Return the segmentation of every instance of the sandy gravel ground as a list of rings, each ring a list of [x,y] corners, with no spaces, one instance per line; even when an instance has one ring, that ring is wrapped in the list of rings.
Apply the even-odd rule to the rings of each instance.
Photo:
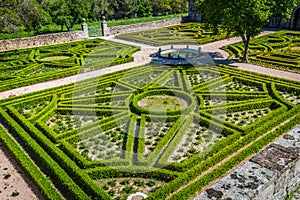
[[[0,200],[31,200],[44,199],[36,187],[29,178],[27,178],[22,169],[18,165],[14,159],[10,156],[8,151],[4,147],[2,143],[0,143]]]
[[[76,75],[60,79],[23,87],[14,89],[8,91],[0,92],[0,99],[4,99],[12,96],[16,96],[55,87],[60,86],[95,77],[125,69],[142,66],[151,62],[150,54],[157,52],[159,48],[165,49],[170,47],[170,45],[163,46],[157,47],[116,39],[113,36],[101,37],[108,40],[141,47],[141,51],[137,52],[133,55],[134,57],[134,62],[119,65],[94,71]],[[240,69],[256,72],[287,79],[293,80],[300,81],[300,74],[289,72],[284,72],[279,70],[261,67],[255,65],[232,62],[229,64],[236,67]],[[238,37],[231,38],[207,44],[201,45],[202,51],[211,54],[216,62],[224,61],[229,57],[228,53],[220,49],[224,46],[235,43],[242,40]],[[260,34],[260,36],[273,33],[273,31],[265,31]],[[199,46],[191,45],[190,44],[190,48],[198,49]],[[187,45],[173,45],[176,47],[183,47]]]
[[[116,39],[113,36],[103,38],[110,40],[127,44],[135,45],[141,47],[141,51],[135,53],[134,55],[135,61],[133,62],[89,72],[68,77],[57,80],[50,81],[33,85],[2,92],[0,92],[0,99],[4,99],[12,96],[16,96],[46,89],[72,83],[90,78],[96,77],[113,72],[125,69],[127,69],[144,65],[150,62],[151,60],[150,54],[157,52],[159,47],[154,47],[147,45],[139,44]],[[43,199],[43,198],[34,185],[24,174],[20,168],[3,147],[0,142],[0,200],[28,200]],[[252,65],[240,63],[231,63],[230,65],[234,66],[240,69],[256,72],[269,75],[293,80],[300,81],[300,74],[288,72]],[[202,51],[215,55],[215,61],[228,59],[229,54],[219,48],[242,40],[236,37],[215,42],[209,44],[201,45]],[[265,31],[261,35],[273,33],[269,31]],[[163,46],[162,48],[167,48],[167,46]],[[198,48],[196,46],[192,47],[190,48]],[[14,193],[15,197],[12,197]]]

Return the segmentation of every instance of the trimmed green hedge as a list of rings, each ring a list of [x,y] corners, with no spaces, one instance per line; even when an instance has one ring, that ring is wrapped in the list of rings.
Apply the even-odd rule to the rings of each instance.
[[[61,188],[57,193],[63,194],[61,198],[67,197],[74,199],[113,199],[110,195],[100,187],[102,179],[113,179],[129,177],[153,179],[166,182],[161,186],[149,194],[149,199],[164,199],[170,194],[175,192],[171,199],[187,199],[200,189],[263,147],[267,142],[283,133],[299,121],[299,105],[282,96],[286,93],[297,98],[300,93],[299,87],[300,83],[239,70],[235,68],[222,65],[213,68],[207,67],[196,68],[177,66],[173,68],[153,64],[118,72],[72,84],[3,100],[0,101],[0,123],[8,128],[9,135],[13,136],[12,145],[23,149],[34,165],[46,175],[50,183],[55,182],[54,190]],[[168,158],[173,154],[181,140],[189,130],[191,124],[195,124],[208,129],[223,135],[218,141],[213,140],[214,144],[180,162],[169,162]],[[178,112],[160,115],[149,112],[136,112],[132,105],[148,94],[152,95],[163,94],[177,96],[190,101],[191,108],[187,107],[185,112]],[[113,145],[122,146],[122,155],[117,159],[92,157],[91,154],[81,153],[86,149],[81,145],[86,141],[97,150],[97,144],[93,139],[102,140],[98,137],[102,130],[107,133]],[[272,112],[244,127],[225,122],[216,116],[229,112],[250,111],[267,108]],[[184,189],[180,188],[236,152],[233,158],[198,180]],[[226,91],[217,88],[234,81],[246,86],[246,90],[231,89]],[[145,148],[149,147],[146,137],[150,136],[155,129],[158,133],[148,155],[144,156]],[[46,49],[38,51],[27,51],[33,59],[40,54],[49,54],[53,50]],[[38,110],[28,111],[35,105],[39,105],[42,100],[49,102],[48,106],[43,104]],[[55,133],[53,126],[60,124],[69,128]],[[46,182],[33,181],[42,189],[48,187]],[[74,126],[76,119],[83,119],[80,127]],[[72,52],[80,51],[85,52],[79,47],[73,46]],[[254,141],[256,142],[245,150],[239,151]],[[220,100],[215,104],[208,104],[215,99]],[[194,75],[199,77],[195,84],[193,79]],[[32,179],[37,179],[41,175],[37,173]],[[274,131],[273,129],[280,124],[283,124]],[[168,79],[171,84],[165,85]],[[101,53],[95,52],[96,57]],[[106,147],[112,151],[113,147]],[[249,91],[253,88],[257,91]],[[289,125],[282,123],[287,121]],[[153,129],[150,135],[149,129]],[[26,114],[32,111],[31,115]]]
[[[30,135],[25,136],[29,139],[33,140],[31,137],[35,138],[39,144],[36,148],[39,149],[42,147],[47,150],[47,156],[50,158],[40,158],[42,162],[49,166],[49,170],[56,170],[50,166],[59,164],[57,172],[53,171],[53,175],[56,175],[58,180],[65,184],[64,188],[68,188],[67,192],[72,198],[77,199],[91,199],[86,194],[90,196],[95,199],[110,199],[109,195],[101,189],[85,174],[80,169],[75,163],[60,150],[46,137],[37,129],[34,127],[22,116],[13,108],[8,106],[10,114],[14,116],[13,117]],[[1,114],[7,118],[7,124],[13,127],[14,121],[10,120],[6,113]],[[39,152],[35,149],[35,155],[40,156],[43,151]],[[50,160],[54,164],[47,164]],[[64,170],[60,169],[61,166]],[[76,186],[75,182],[78,184]],[[69,173],[69,175],[66,174]]]
[[[232,153],[236,151],[245,145],[253,141],[261,135],[265,134],[265,131],[270,130],[270,125],[275,122],[277,125],[277,122],[281,123],[288,119],[288,118],[296,116],[293,120],[284,125],[279,129],[268,134],[264,137],[225,163],[226,169],[224,168],[224,164],[220,167],[206,175],[196,182],[195,184],[200,183],[204,180],[207,180],[202,187],[221,175],[223,174],[229,169],[233,167],[254,153],[258,151],[267,144],[268,144],[273,140],[286,131],[291,129],[293,127],[298,123],[300,118],[299,111],[299,107],[297,108],[285,113],[284,115],[280,116],[280,121],[279,119],[275,120],[271,123],[266,124],[265,127],[259,127],[260,131],[253,132],[242,138],[241,141],[237,141],[232,145],[228,146],[220,151],[212,157],[207,159],[188,171],[181,175],[180,178],[175,179],[166,185],[162,186],[161,188],[150,195],[147,199],[164,199],[170,194],[182,186],[195,178],[200,174],[225,158]],[[183,191],[185,196],[181,196],[181,192],[175,194],[174,197],[178,198],[180,196],[184,199],[189,197],[201,189],[201,187],[196,189],[193,184]],[[226,165],[229,161],[230,165],[230,168]],[[207,179],[209,175],[213,175],[211,178]],[[251,150],[253,146],[255,151]],[[260,144],[258,148],[257,143]],[[227,154],[229,150],[230,154]],[[217,173],[215,172],[221,170]],[[267,140],[264,138],[268,138]],[[247,154],[243,153],[247,152]]]
[[[5,123],[10,131],[14,132],[19,141],[25,144],[27,149],[32,153],[39,162],[42,167],[48,170],[49,175],[59,184],[65,194],[72,198],[77,199],[89,199],[86,193],[82,191],[59,165],[41,148],[35,140],[31,138],[29,134],[15,121],[11,118],[10,118],[8,114],[1,109],[0,110],[0,114]],[[11,108],[12,112],[17,115],[17,111]]]
[[[166,115],[164,114],[171,115],[183,115],[192,111],[196,108],[196,103],[193,97],[188,94],[178,90],[160,89],[157,89],[153,90],[149,90],[145,92],[134,97],[132,103],[132,108],[133,112],[135,112],[139,114],[143,114],[162,115]],[[168,110],[164,112],[165,111],[160,112],[160,111],[149,110],[142,107],[138,105],[138,102],[148,96],[154,96],[156,95],[161,95],[174,96],[182,99],[187,102],[187,107],[184,108],[180,110],[168,111]]]
[[[180,174],[176,172],[164,169],[150,168],[152,167],[146,166],[148,167],[141,166],[135,167],[137,166],[121,166],[117,168],[118,169],[111,167],[98,167],[91,169],[87,169],[86,172],[87,173],[95,180],[100,179],[112,178],[125,177],[132,177],[149,178],[153,178],[159,180],[166,181],[170,181],[178,177]]]
[[[41,192],[47,200],[48,199],[55,199],[60,200],[58,199],[63,199],[61,196],[46,177],[44,175],[35,165],[31,159],[25,154],[24,150],[20,148],[6,132],[0,126],[0,141],[3,142],[13,156],[21,167],[26,173],[34,182],[39,188]]]
[[[18,87],[30,85],[50,80],[57,79],[96,69],[117,65],[133,61],[133,53],[141,49],[138,47],[106,41],[101,39],[94,39],[92,40],[87,40],[54,45],[36,48],[25,50],[21,50],[9,52],[4,52],[0,54],[0,60],[2,64],[0,70],[6,72],[5,78],[0,78],[0,91],[10,90]],[[42,60],[46,58],[50,60]]]
[[[117,38],[140,43],[143,43],[155,46],[161,46],[169,44],[203,44],[224,39],[231,37],[231,35],[224,32],[221,27],[218,27],[220,33],[213,33],[215,32],[204,23],[186,23],[178,25],[174,26],[171,26],[164,28],[150,30],[146,31],[130,33],[118,35]]]
[[[187,187],[181,190],[168,199],[176,200],[179,199],[187,199],[192,196],[198,191],[208,184],[212,181],[221,176],[244,160],[248,158],[254,154],[259,152],[260,150],[271,142],[272,142],[283,133],[291,129],[298,124],[300,119],[300,115],[295,113],[296,115],[292,120],[281,126],[274,131],[266,135],[259,140],[255,142],[245,149],[240,152],[232,158],[231,158],[219,167],[204,175],[199,179],[195,182],[191,184]],[[146,199],[157,199],[153,194]],[[298,108],[298,112],[300,111]]]
[[[165,135],[162,140],[160,140],[151,153],[145,158],[144,159],[145,137],[145,129],[146,125],[147,115],[142,115],[141,121],[140,124],[140,129],[139,136],[137,153],[139,164],[139,165],[150,166],[154,165],[154,163],[157,157],[157,155],[161,154],[163,150],[164,150],[166,145],[174,136],[179,129],[180,127],[183,123],[183,117],[181,116],[177,116],[173,118],[168,118],[170,119],[165,121],[169,121],[171,120],[175,122],[173,126],[169,129]],[[161,118],[156,116],[152,116],[151,119],[147,119],[156,121],[155,120]]]
[[[251,40],[249,47],[249,60],[255,64],[260,65],[267,67],[273,68],[290,71],[298,73],[300,72],[300,67],[299,50],[296,49],[299,43],[299,34],[294,31],[280,31],[273,34],[264,36],[257,38]],[[244,48],[242,43],[236,43],[223,48],[225,50],[229,53],[231,57],[243,58],[243,52]]]

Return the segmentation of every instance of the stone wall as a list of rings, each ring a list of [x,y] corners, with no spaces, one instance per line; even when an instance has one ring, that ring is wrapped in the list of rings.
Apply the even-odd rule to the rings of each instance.
[[[74,41],[83,39],[87,36],[86,35],[83,31],[77,31],[73,32],[64,32],[52,34],[48,34],[31,37],[21,38],[14,39],[0,40],[0,52],[9,51],[13,50],[29,48],[43,46],[62,43]]]
[[[300,126],[299,126],[272,144],[241,166],[236,169],[200,194],[193,200],[242,200],[282,200],[290,193],[296,189],[300,184]]]
[[[151,22],[142,23],[136,24],[119,26],[113,27],[109,27],[109,31],[107,32],[111,35],[122,34],[133,32],[142,31],[157,28],[174,25],[180,24],[182,22],[182,18],[181,17],[179,18],[174,18],[166,20],[162,20]]]

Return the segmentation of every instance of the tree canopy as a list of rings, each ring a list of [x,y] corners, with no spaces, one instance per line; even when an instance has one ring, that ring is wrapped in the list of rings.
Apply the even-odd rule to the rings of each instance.
[[[243,1],[237,0],[198,0],[197,5],[198,9],[204,12],[205,18],[206,21],[215,27],[217,24],[221,24],[228,32],[241,37],[243,41],[245,49],[244,54],[243,61],[246,62],[248,58],[248,51],[249,43],[251,38],[257,36],[261,32],[261,28],[266,24],[272,15],[276,12],[280,12],[284,18],[290,17],[291,14],[297,3],[297,0],[247,0]]]
[[[65,25],[69,31],[72,31],[73,26],[77,23],[80,23],[82,20],[82,18],[87,18],[88,16],[89,9],[89,5],[84,2],[85,1],[79,0],[54,0],[50,3],[48,11],[52,17],[52,18],[55,23],[62,26],[62,27]]]
[[[0,0],[0,26],[1,32],[7,33],[19,31],[25,28],[25,30],[38,30],[41,25],[48,23],[51,21],[49,14],[42,9],[41,5],[34,0]]]
[[[74,25],[81,22],[82,17],[90,21],[100,20],[100,16],[105,15],[107,19],[120,19],[138,17],[145,17],[165,14],[182,13],[187,11],[187,0],[157,0],[153,1],[149,0],[117,0],[113,1],[109,0],[0,0],[0,32],[7,33],[15,32],[23,30],[34,30],[39,33],[41,25],[44,25],[54,23],[71,31]]]

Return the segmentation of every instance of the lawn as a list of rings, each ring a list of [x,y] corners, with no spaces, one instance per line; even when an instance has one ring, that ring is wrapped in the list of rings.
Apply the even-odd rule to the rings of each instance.
[[[110,74],[69,85],[2,100],[0,102],[0,120],[3,127],[0,127],[0,140],[7,146],[30,177],[38,186],[47,199],[117,199],[125,200],[130,193],[141,192],[147,194],[149,199],[187,199],[245,159],[254,154],[298,123],[300,119],[300,83],[238,70],[227,66],[209,67],[172,67],[151,64]],[[51,53],[51,60],[70,60]],[[70,51],[62,56],[71,57]],[[155,106],[166,108],[164,112]],[[224,159],[228,160],[217,166]]]

